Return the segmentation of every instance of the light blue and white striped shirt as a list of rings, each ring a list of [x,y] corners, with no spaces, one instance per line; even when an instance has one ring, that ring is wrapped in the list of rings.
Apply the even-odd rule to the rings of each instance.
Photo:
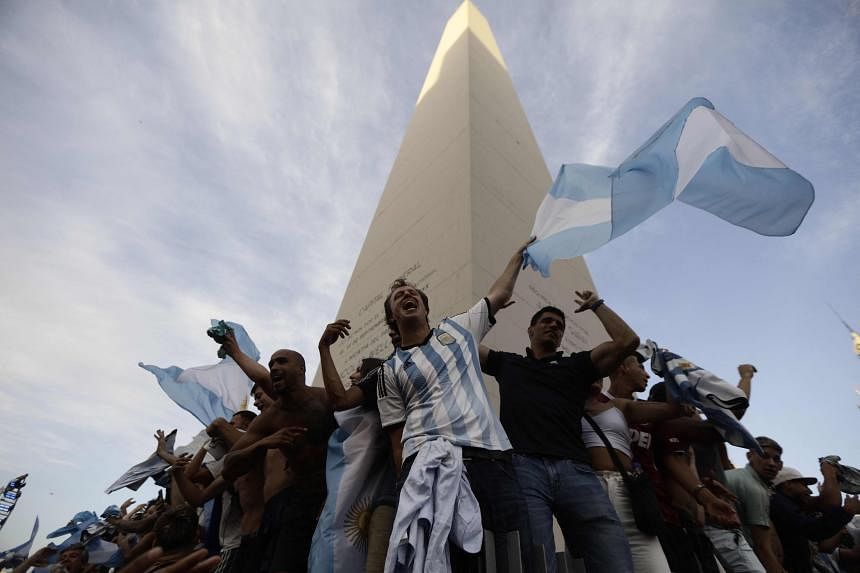
[[[378,406],[383,427],[404,423],[403,436],[403,459],[415,454],[424,443],[439,437],[444,437],[456,446],[505,451],[512,448],[507,436],[490,404],[480,367],[478,344],[489,330],[493,322],[489,314],[489,303],[485,297],[465,313],[441,321],[423,344],[400,349],[383,364],[383,376],[377,389]]]

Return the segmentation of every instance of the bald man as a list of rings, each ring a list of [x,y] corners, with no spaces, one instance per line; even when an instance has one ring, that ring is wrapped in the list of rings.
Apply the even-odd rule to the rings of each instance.
[[[302,355],[295,351],[285,349],[274,352],[268,364],[269,391],[275,402],[257,417],[227,455],[222,475],[229,481],[253,470],[270,449],[279,449],[283,453],[292,478],[291,484],[267,502],[260,531],[264,547],[259,570],[275,573],[292,573],[306,571],[308,554],[317,516],[326,496],[325,473],[325,457],[327,440],[335,425],[332,409],[324,389],[305,386],[305,363]]]

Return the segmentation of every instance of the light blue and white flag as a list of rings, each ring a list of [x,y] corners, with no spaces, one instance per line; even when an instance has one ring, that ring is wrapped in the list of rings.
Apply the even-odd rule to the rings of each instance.
[[[665,381],[668,393],[679,403],[693,406],[703,412],[707,418],[729,444],[751,450],[763,455],[761,448],[753,436],[738,420],[732,410],[745,409],[750,405],[747,396],[740,388],[725,381],[710,372],[699,367],[688,360],[668,350],[659,347],[655,342],[649,340],[639,348],[638,353],[651,360],[651,370]]]
[[[231,357],[227,356],[216,364],[185,369],[175,366],[165,368],[139,363],[139,366],[155,375],[160,386],[174,402],[197,418],[202,423],[207,426],[214,420],[219,417],[229,420],[235,412],[245,408],[252,383]],[[256,361],[261,357],[259,351],[243,327],[236,323],[226,322],[233,330],[240,349],[247,355]],[[212,327],[217,324],[218,320],[212,320]]]
[[[39,519],[37,515],[29,538],[25,543],[7,550],[0,552],[0,568],[7,567],[12,568],[16,567],[29,557],[33,542],[39,528]]]
[[[695,97],[617,168],[580,164],[563,165],[551,189],[538,210],[531,235],[538,239],[526,251],[525,261],[548,277],[552,260],[573,258],[594,250],[633,228],[676,199],[709,212],[731,223],[767,236],[784,236],[794,234],[814,200],[814,190],[811,183],[781,162],[716,111],[709,100]]]
[[[89,554],[88,563],[95,565],[102,565],[106,567],[120,567],[124,562],[122,552],[116,544],[106,541],[98,537],[93,537],[83,543]]]
[[[74,543],[79,542],[81,532],[91,525],[99,520],[98,516],[92,511],[81,511],[74,515],[68,524],[46,535],[46,538],[50,539],[70,534],[74,539]]]
[[[395,479],[388,440],[382,431],[378,412],[361,407],[334,413],[339,427],[329,438],[326,462],[326,479],[328,495],[314,534],[308,564],[310,573],[361,573],[365,571],[369,521],[374,502],[385,491],[393,489]]]
[[[125,487],[135,491],[150,477],[154,479],[168,468],[169,464],[159,457],[154,451],[148,458],[130,468],[104,491],[108,494]],[[168,451],[173,452],[177,432],[175,429],[165,436]]]

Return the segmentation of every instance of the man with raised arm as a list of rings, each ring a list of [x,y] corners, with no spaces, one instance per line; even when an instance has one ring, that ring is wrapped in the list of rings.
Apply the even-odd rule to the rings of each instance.
[[[444,320],[434,329],[428,322],[429,301],[425,293],[401,278],[394,282],[384,303],[386,320],[395,326],[401,338],[399,349],[383,365],[383,380],[378,389],[378,403],[382,424],[389,434],[396,465],[401,468],[400,478],[403,491],[395,520],[395,536],[416,460],[425,448],[431,450],[453,446],[455,459],[460,455],[472,491],[479,504],[483,528],[493,532],[497,569],[508,571],[507,538],[509,532],[519,532],[522,559],[526,570],[530,570],[532,544],[525,504],[511,464],[510,441],[490,405],[479,364],[478,345],[494,322],[493,315],[509,301],[523,260],[524,244],[513,256],[486,296],[465,313]],[[467,567],[471,558],[463,558]]]
[[[483,371],[495,377],[499,385],[501,421],[514,447],[514,465],[526,499],[535,545],[543,547],[548,571],[556,571],[552,518],[556,515],[568,546],[579,550],[589,571],[623,572],[632,570],[631,557],[624,530],[607,495],[589,463],[589,456],[582,440],[580,423],[591,385],[614,370],[637,347],[639,340],[634,331],[592,291],[577,292],[578,312],[591,311],[598,317],[611,339],[591,350],[564,356],[559,350],[566,324],[564,312],[552,305],[540,309],[533,315],[528,328],[529,344],[525,356],[481,347]]]
[[[365,358],[350,378],[352,384],[349,388],[344,388],[331,354],[330,347],[340,338],[348,337],[351,326],[349,319],[340,319],[327,325],[318,345],[321,359],[320,366],[324,385],[329,399],[335,411],[347,410],[361,405],[374,410],[378,409],[376,396],[381,371],[378,367],[368,368],[369,361],[382,361],[375,358]],[[392,325],[388,326],[388,335],[395,352],[400,342],[399,335]]]
[[[334,425],[332,411],[324,390],[305,386],[305,362],[301,354],[292,350],[277,350],[269,361],[269,386],[276,397],[275,401],[256,418],[226,456],[222,476],[229,481],[247,473],[263,461],[266,451],[276,448],[282,451],[292,474],[292,483],[267,502],[266,513],[279,515],[278,524],[268,524],[260,569],[274,573],[305,571],[312,536],[318,513],[325,499],[326,489],[324,476],[326,443]],[[246,373],[257,369],[252,367],[248,369],[237,359],[238,363]],[[272,504],[277,505],[278,512],[269,511]],[[251,379],[258,381],[259,375]]]
[[[257,532],[243,536],[239,558],[243,564],[243,572],[250,573],[259,571],[268,560],[266,549],[277,541],[281,525],[282,508],[289,503],[290,494],[287,487],[292,484],[293,474],[280,447],[280,434],[274,434],[238,449],[233,449],[234,456],[251,461],[251,469],[245,474],[246,492],[258,492],[258,497],[242,507],[244,512],[253,516],[259,515],[259,526]],[[262,413],[274,404],[275,398],[269,370],[242,352],[234,334],[229,331],[222,346],[225,351],[254,383],[251,393],[254,398],[254,406]]]

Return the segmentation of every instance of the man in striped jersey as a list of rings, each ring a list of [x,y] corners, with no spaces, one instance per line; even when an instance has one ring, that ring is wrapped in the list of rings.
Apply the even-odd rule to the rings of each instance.
[[[401,278],[395,281],[384,304],[387,322],[395,326],[401,338],[400,347],[383,365],[383,375],[378,388],[378,403],[382,424],[389,434],[396,466],[400,468],[400,480],[405,480],[419,450],[431,441],[441,438],[462,449],[463,460],[472,490],[480,505],[483,528],[494,533],[497,565],[500,571],[507,571],[507,533],[519,531],[523,564],[530,570],[532,545],[526,507],[511,462],[511,444],[490,404],[481,372],[478,345],[494,322],[494,313],[509,302],[522,263],[525,244],[518,249],[487,295],[466,312],[444,320],[435,328],[431,328],[428,321],[429,303],[427,295]],[[455,568],[464,557],[455,555]],[[475,564],[466,559],[465,567],[470,568]]]

